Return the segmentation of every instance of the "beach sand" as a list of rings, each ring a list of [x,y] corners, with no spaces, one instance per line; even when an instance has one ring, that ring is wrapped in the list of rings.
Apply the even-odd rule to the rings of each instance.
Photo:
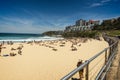
[[[77,63],[79,60],[79,59],[83,60],[83,62],[87,60],[105,48],[108,47],[108,43],[106,42],[102,39],[102,41],[91,39],[90,39],[86,41],[86,39],[66,39],[62,40],[47,41],[43,41],[32,43],[14,43],[13,45],[9,45],[5,44],[1,47],[5,47],[2,50],[0,58],[0,80],[59,80],[64,76],[76,68]],[[104,55],[102,55],[97,59],[96,59],[89,65],[90,69],[90,77],[88,77],[92,80],[94,80],[96,73],[98,73],[98,71],[104,63]],[[22,45],[23,45],[22,50],[21,48],[22,53],[21,55],[19,54],[18,53],[19,50],[17,48],[21,46]],[[3,58],[3,55],[9,55],[9,53],[14,53],[18,55],[12,56],[4,56]],[[72,76],[78,78],[78,74],[74,75],[76,76]],[[11,50],[11,48],[13,48],[17,50]],[[99,65],[96,63],[100,62]],[[73,48],[73,52],[72,50]],[[84,80],[84,78],[82,79]],[[97,67],[94,67],[95,66]]]

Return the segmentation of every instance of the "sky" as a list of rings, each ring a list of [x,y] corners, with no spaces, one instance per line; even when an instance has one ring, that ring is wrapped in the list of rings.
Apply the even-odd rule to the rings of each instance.
[[[120,17],[120,0],[0,0],[0,33],[41,33],[46,31],[55,30],[64,30],[66,26],[73,25],[74,25],[76,20],[82,19],[87,20],[91,19],[94,20],[101,20]]]

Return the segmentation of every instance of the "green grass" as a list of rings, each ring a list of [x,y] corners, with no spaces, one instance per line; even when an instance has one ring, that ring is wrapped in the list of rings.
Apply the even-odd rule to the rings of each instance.
[[[69,37],[77,37],[90,38],[95,38],[99,36],[100,35],[98,31],[78,31],[76,32],[65,32],[62,36],[66,38]]]
[[[100,34],[105,33],[109,36],[114,37],[119,35],[120,37],[120,30],[96,30],[96,32]],[[93,29],[93,31],[94,31],[94,30]]]
[[[111,30],[109,31],[104,31],[108,34],[107,35],[112,37],[117,36],[119,35],[120,37],[120,30]]]

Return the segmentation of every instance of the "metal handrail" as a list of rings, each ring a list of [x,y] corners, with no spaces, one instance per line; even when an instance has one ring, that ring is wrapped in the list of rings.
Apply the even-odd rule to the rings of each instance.
[[[89,62],[87,61],[84,63],[83,64],[72,71],[61,79],[62,80],[68,80],[68,79],[79,71],[83,69]]]
[[[111,64],[111,60],[112,60],[117,50],[114,50],[116,51],[112,54],[107,62],[102,68],[98,74],[95,80],[98,80],[99,78],[102,74],[102,73],[105,69],[106,67],[107,69],[104,75],[101,80],[103,80],[104,76],[105,78],[106,73],[109,69]]]
[[[78,67],[65,76],[62,78],[60,79],[63,80],[68,80],[69,79],[75,74],[81,70],[86,66],[88,66],[91,61],[92,61],[104,52],[115,45],[116,44],[119,42],[117,41],[111,45],[100,52],[88,60],[86,61],[82,64],[80,64],[82,65]],[[99,77],[101,73],[102,75],[102,73],[106,67],[107,66],[103,66],[103,70],[102,71],[99,75]],[[111,59],[110,58],[110,60],[111,60]],[[88,79],[88,78],[87,77],[87,79]],[[98,79],[98,78],[97,77],[97,79]]]

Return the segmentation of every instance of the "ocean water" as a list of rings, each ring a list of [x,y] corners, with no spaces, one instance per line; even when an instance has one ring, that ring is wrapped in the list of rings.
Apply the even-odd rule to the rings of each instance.
[[[0,42],[5,41],[12,41],[16,42],[27,41],[35,41],[33,40],[38,41],[51,40],[61,39],[63,38],[53,37],[45,36],[41,34],[22,34],[18,33],[20,34],[16,33],[0,33]]]

